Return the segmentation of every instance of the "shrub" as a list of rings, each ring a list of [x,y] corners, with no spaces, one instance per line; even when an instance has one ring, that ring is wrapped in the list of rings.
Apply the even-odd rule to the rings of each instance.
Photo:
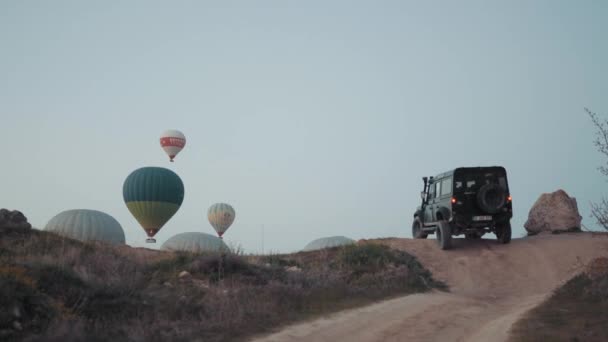
[[[608,312],[608,274],[593,279],[583,273],[574,277],[557,289],[551,297],[539,306],[533,309],[522,319],[513,326],[513,340],[518,341],[604,341],[608,341],[608,325],[606,319],[606,312]]]
[[[390,248],[384,245],[376,244],[364,244],[362,245],[349,245],[342,247],[338,259],[341,264],[340,266],[368,271],[379,271],[385,268],[389,264],[395,264],[397,261],[396,255],[391,252]]]
[[[87,286],[72,269],[55,265],[37,263],[26,265],[28,274],[36,279],[36,286],[39,291],[63,303],[66,307],[71,308],[86,295]]]
[[[33,232],[26,240],[18,236],[0,239],[0,258],[4,262],[0,268],[0,309],[16,304],[29,308],[28,317],[36,317],[36,328],[19,337],[35,341],[62,341],[66,340],[89,341],[125,340],[142,341],[189,341],[197,339],[208,341],[235,340],[295,320],[355,306],[395,295],[427,290],[439,285],[412,255],[379,245],[350,246],[286,255],[250,256],[231,254],[207,254],[173,253],[113,246],[100,243],[86,243],[59,237],[47,232]],[[0,323],[12,324],[11,318],[0,311]],[[192,276],[179,279],[178,274],[185,269]],[[295,270],[285,271],[289,266],[298,266]]]
[[[56,311],[49,299],[36,290],[35,286],[35,281],[27,275],[27,270],[21,267],[13,265],[5,265],[0,268],[0,331],[2,331],[2,340],[8,340],[22,338],[26,332],[41,332],[45,330],[52,318],[56,315]],[[14,329],[16,322],[21,325],[22,329]]]
[[[423,267],[414,256],[406,252],[392,249],[385,245],[370,243],[359,245],[351,245],[343,247],[338,257],[339,266],[343,269],[350,269],[354,278],[354,283],[365,284],[374,284],[377,286],[383,286],[390,284],[389,280],[399,282],[402,286],[410,288],[417,291],[424,291],[432,288],[436,288],[446,290],[447,286],[441,282],[434,280],[431,273]],[[379,272],[384,274],[380,277],[374,277],[370,275]],[[357,279],[357,277],[363,277],[363,279]]]
[[[271,255],[266,255],[260,258],[260,263],[274,267],[291,267],[293,266],[297,267],[301,267],[301,264],[295,260],[291,259],[279,254],[269,254]]]

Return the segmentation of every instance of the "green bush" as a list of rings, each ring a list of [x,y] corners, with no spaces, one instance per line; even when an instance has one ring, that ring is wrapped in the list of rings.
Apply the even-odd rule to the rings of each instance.
[[[343,247],[340,252],[338,260],[342,265],[343,267],[356,268],[361,268],[372,271],[376,270],[377,271],[381,270],[389,264],[393,264],[398,260],[388,246],[376,244],[364,244],[362,245],[348,245]]]
[[[351,271],[351,283],[356,284],[374,284],[377,286],[388,286],[391,280],[403,287],[407,287],[417,291],[423,291],[434,288],[445,290],[448,288],[444,283],[434,280],[431,273],[412,255],[403,251],[392,249],[385,245],[369,243],[371,244],[353,245],[349,245],[342,248],[337,258],[339,267]],[[382,273],[381,277],[376,277],[369,274]]]

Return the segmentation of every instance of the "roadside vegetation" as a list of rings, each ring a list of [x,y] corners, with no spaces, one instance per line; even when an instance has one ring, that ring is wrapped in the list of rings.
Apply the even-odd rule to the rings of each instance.
[[[513,326],[511,341],[566,341],[571,342],[576,341],[603,342],[608,341],[608,258],[599,258],[591,263],[591,267],[587,271],[576,276],[555,291],[553,295],[545,302],[532,310]]]
[[[84,243],[37,230],[21,231],[9,230],[0,233],[0,341],[106,341],[110,340],[153,341],[214,341],[241,340],[288,323],[398,295],[445,288],[410,254],[373,243],[291,254],[258,256],[173,253],[124,246]]]

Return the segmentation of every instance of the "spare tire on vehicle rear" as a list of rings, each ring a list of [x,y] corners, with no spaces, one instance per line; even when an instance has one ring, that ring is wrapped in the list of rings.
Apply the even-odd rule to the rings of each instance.
[[[477,201],[480,208],[485,212],[491,214],[496,214],[503,208],[506,203],[506,193],[505,189],[497,184],[487,184],[482,186],[477,195]]]

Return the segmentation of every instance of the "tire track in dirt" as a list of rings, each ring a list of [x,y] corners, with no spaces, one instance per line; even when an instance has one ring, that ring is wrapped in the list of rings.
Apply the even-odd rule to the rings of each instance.
[[[499,245],[493,239],[469,241],[454,239],[454,250],[440,251],[433,240],[393,239],[381,239],[373,241],[411,253],[440,280],[450,285],[450,293],[436,292],[401,297],[377,303],[369,306],[341,312],[312,321],[296,324],[269,335],[252,339],[257,342],[284,341],[345,341],[360,342],[383,341],[506,341],[509,336],[509,329],[523,314],[544,300],[553,290],[582,270],[583,266],[595,257],[608,256],[608,234],[580,233],[545,235],[515,239],[509,245]]]

